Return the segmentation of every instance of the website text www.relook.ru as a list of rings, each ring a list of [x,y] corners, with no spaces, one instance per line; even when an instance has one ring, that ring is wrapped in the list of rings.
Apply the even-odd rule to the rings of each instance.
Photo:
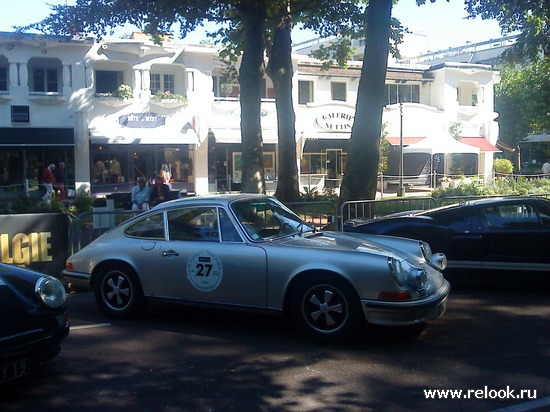
[[[537,389],[512,389],[509,385],[502,389],[493,389],[486,386],[482,389],[468,389],[464,390],[456,389],[424,389],[424,395],[426,399],[521,399],[532,400],[537,399]]]

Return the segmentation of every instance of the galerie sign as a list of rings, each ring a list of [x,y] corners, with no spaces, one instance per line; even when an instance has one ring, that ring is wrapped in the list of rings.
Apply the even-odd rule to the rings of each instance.
[[[2,263],[12,264],[32,269],[55,276],[59,275],[64,268],[66,259],[68,255],[68,217],[63,214],[22,214],[20,215],[0,215],[0,254]]]
[[[351,132],[354,120],[354,116],[355,114],[352,110],[348,111],[340,109],[338,110],[332,110],[322,114],[317,117],[316,121],[317,125],[326,130],[337,132]]]

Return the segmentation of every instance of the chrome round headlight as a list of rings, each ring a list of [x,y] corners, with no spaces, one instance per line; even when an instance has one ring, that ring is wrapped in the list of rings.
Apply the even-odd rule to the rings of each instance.
[[[66,299],[66,292],[64,287],[62,283],[57,279],[51,276],[47,276],[39,279],[35,286],[35,292],[41,301],[47,306],[51,308],[59,308],[65,303]]]
[[[407,279],[408,284],[416,288],[423,288],[426,283],[427,279],[427,275],[425,271],[419,268],[415,268],[409,272]]]
[[[446,268],[447,264],[447,260],[446,256],[442,253],[437,253],[431,256],[430,263],[431,265],[440,270],[444,270]]]

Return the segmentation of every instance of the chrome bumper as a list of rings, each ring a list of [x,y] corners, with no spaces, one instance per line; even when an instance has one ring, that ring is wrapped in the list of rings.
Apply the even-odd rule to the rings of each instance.
[[[363,300],[361,301],[365,316],[368,322],[381,325],[407,325],[438,319],[446,311],[447,305],[447,300],[450,290],[450,285],[446,280],[436,293],[423,299],[411,301],[401,301],[395,302],[391,301],[369,300]]]

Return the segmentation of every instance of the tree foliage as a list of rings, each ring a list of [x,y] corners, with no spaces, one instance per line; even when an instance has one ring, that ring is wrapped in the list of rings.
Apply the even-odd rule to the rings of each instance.
[[[527,62],[520,65],[509,63],[504,64],[500,69],[502,78],[499,84],[495,88],[495,109],[499,114],[498,120],[501,140],[512,147],[516,147],[519,140],[531,133],[539,133],[550,129],[549,103],[550,99],[550,58],[545,58],[532,62]]]
[[[507,55],[510,60],[523,61],[527,59],[536,60],[541,56],[550,57],[550,28],[549,24],[550,10],[550,0],[465,0],[465,6],[470,18],[479,16],[483,19],[494,19],[498,21],[503,33],[509,33],[520,32],[517,42]]]

